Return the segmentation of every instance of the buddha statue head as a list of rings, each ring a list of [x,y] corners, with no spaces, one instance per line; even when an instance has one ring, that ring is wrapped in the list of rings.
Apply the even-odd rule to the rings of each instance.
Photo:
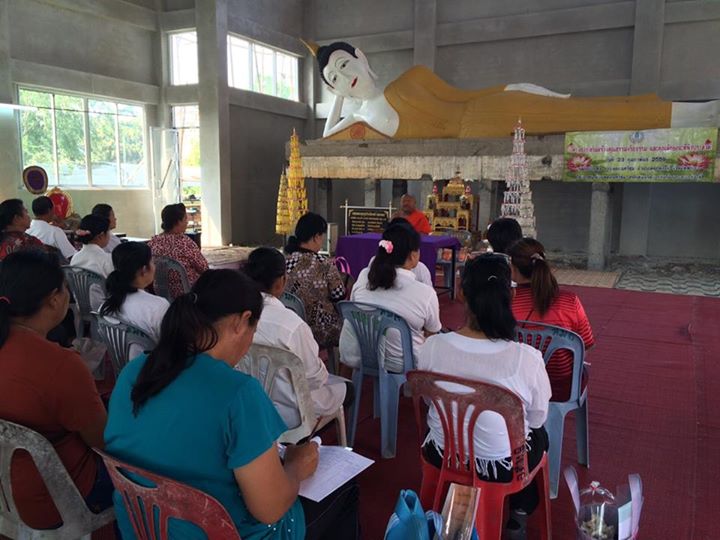
[[[314,44],[305,43],[317,58],[320,75],[322,79],[332,93],[343,97],[362,100],[370,99],[377,94],[378,90],[375,83],[377,76],[370,67],[367,58],[361,50],[345,42],[335,42],[329,45],[319,47]]]

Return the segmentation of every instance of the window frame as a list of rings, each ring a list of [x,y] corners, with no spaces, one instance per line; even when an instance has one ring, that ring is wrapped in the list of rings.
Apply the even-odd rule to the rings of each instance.
[[[187,28],[169,31],[166,33],[167,45],[167,52],[169,68],[169,86],[179,86],[177,87],[199,85],[199,62],[198,47],[197,28]],[[191,82],[175,83],[175,75],[177,72],[177,65],[175,57],[175,50],[173,46],[173,37],[182,34],[195,34],[195,60],[197,75],[197,80]]]
[[[123,189],[146,190],[151,189],[151,176],[148,146],[149,142],[146,103],[106,96],[97,95],[27,84],[15,84],[15,96],[17,103],[20,103],[20,94],[22,90],[50,95],[50,104],[52,135],[53,169],[55,183],[48,186],[68,190],[119,190]],[[56,113],[56,95],[67,96],[82,99],[83,126],[86,184],[80,185],[62,184],[58,156],[58,137]],[[90,112],[88,102],[92,100],[110,102],[115,105],[114,121],[115,121],[114,137],[116,153],[115,163],[117,183],[110,185],[97,185],[93,183],[92,158],[92,148],[90,132]],[[142,108],[142,138],[143,160],[145,164],[145,185],[134,185],[126,184],[121,171],[120,142],[120,125],[118,109],[117,105],[125,105]],[[18,139],[19,161],[24,169],[27,166],[24,161],[24,151],[22,137],[22,115],[17,113],[16,120]]]
[[[239,90],[252,92],[277,98],[296,103],[302,103],[301,96],[301,84],[300,61],[302,57],[294,53],[236,33],[228,32],[227,37],[227,61],[228,87]],[[254,50],[256,45],[268,49],[272,51],[273,73],[272,85],[273,93],[263,92],[255,88],[255,79],[254,75],[255,63],[255,54]],[[231,80],[235,78],[231,76],[234,73],[231,50],[231,39],[236,39],[244,41],[249,44],[248,51],[248,67],[249,71],[247,74],[251,89],[247,89],[232,85]],[[294,59],[296,63],[296,77],[295,98],[288,98],[278,95],[278,53]]]

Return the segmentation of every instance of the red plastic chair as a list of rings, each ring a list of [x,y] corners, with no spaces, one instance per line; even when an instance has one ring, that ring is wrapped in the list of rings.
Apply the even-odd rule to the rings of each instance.
[[[442,469],[429,479],[425,473],[438,470],[423,460],[423,486],[420,493],[427,491],[427,483],[436,483],[432,505],[433,510],[440,511],[450,483],[457,483],[481,488],[476,524],[479,537],[484,540],[500,540],[504,524],[503,515],[505,498],[526,488],[537,476],[541,492],[539,505],[534,514],[542,517],[541,540],[551,540],[551,527],[549,484],[549,470],[546,453],[534,471],[528,471],[525,443],[523,407],[519,397],[507,389],[491,384],[433,372],[411,371],[408,375],[408,384],[413,398],[416,418],[421,440],[427,431],[426,416],[420,406],[425,400],[435,406],[443,428],[444,440],[444,456]],[[475,457],[473,439],[474,428],[478,417],[483,411],[493,411],[503,416],[507,426],[512,451],[513,479],[510,483],[487,482],[479,479],[475,471]],[[441,387],[437,383],[452,383],[466,387],[468,393],[457,393]],[[469,431],[464,436],[459,436],[467,418]],[[452,414],[454,404],[456,415]],[[429,501],[422,501],[425,507]]]
[[[116,490],[122,495],[137,540],[168,540],[168,522],[170,518],[179,519],[191,522],[202,529],[209,539],[240,540],[240,537],[229,514],[220,502],[203,492],[187,485],[122,462],[99,450],[93,449],[102,457]],[[151,487],[144,486],[127,477],[127,472],[140,477],[155,485]]]

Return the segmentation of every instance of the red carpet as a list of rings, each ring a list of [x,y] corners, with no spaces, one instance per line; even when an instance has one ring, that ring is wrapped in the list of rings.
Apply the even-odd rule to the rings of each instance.
[[[578,466],[575,451],[574,421],[571,414],[565,429],[563,465],[575,465],[582,484],[597,480],[613,491],[617,484],[626,482],[627,474],[637,472],[642,476],[646,501],[640,526],[641,538],[647,540],[715,540],[720,538],[720,366],[720,299],[606,289],[574,287],[588,312],[598,343],[588,356],[591,367],[590,380],[591,470]],[[361,508],[365,540],[380,540],[401,488],[420,489],[419,444],[410,398],[401,398],[397,458],[383,461],[379,455],[379,420],[372,420],[370,387],[366,388],[355,450],[376,460],[376,464],[361,475]],[[553,533],[556,540],[574,540],[572,502],[562,479],[559,497],[552,503]],[[457,329],[463,322],[463,307],[444,296],[441,305],[444,325]]]

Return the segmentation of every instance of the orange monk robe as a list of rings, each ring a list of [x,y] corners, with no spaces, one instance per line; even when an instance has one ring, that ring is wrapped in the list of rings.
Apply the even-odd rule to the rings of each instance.
[[[649,129],[670,127],[672,103],[663,101],[654,94],[627,97],[557,98],[516,91],[504,91],[505,85],[479,90],[460,90],[449,85],[424,66],[414,66],[387,86],[384,93],[387,100],[400,117],[399,129],[393,137],[398,139],[421,138],[460,138],[503,137],[511,135],[520,117],[527,134],[562,133],[572,131],[609,131]]]
[[[415,210],[414,212],[408,215],[403,214],[403,216],[413,227],[419,234],[429,234],[431,231],[431,227],[429,222],[427,218],[424,213],[419,210]]]

